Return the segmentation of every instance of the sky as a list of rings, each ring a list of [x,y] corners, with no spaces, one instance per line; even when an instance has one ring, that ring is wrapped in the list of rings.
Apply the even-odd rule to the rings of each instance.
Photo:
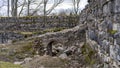
[[[72,8],[72,4],[70,0],[65,0],[62,4],[57,7],[57,9],[67,9]],[[88,4],[87,1],[88,0],[81,0],[80,5],[79,5],[81,9],[84,9],[86,7],[84,6]]]
[[[58,12],[62,10],[72,9],[72,5],[71,0],[64,0],[64,2],[56,7],[54,11],[52,12]],[[3,15],[1,16],[6,16],[7,12],[7,7],[5,6],[1,8],[0,9],[0,16]],[[88,4],[87,0],[81,0],[80,4],[79,7],[80,5],[80,10],[81,10],[85,8],[85,4],[86,6]],[[0,7],[2,4],[6,4],[8,3],[4,2],[4,0],[0,0]],[[49,3],[47,6],[47,8],[51,8],[49,7],[53,4]],[[52,0],[50,0],[50,1],[51,1]]]
[[[72,9],[73,7],[71,1],[72,0],[64,0],[64,2],[56,7],[55,10],[57,12],[64,10]],[[81,0],[80,4],[79,7],[80,5],[80,10],[83,10],[88,3],[87,0]],[[48,6],[48,9],[51,5],[50,3]],[[54,12],[54,11],[53,10],[53,12]]]

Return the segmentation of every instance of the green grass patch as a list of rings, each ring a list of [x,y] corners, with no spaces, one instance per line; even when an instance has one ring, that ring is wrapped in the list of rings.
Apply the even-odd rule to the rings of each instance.
[[[16,50],[17,52],[16,51],[15,56],[17,56],[17,57],[22,59],[23,58],[28,57],[24,55],[27,54],[29,56],[33,56],[35,53],[33,49],[33,42],[28,42],[28,43],[21,45],[22,46],[18,48],[20,49]]]
[[[96,63],[96,59],[94,57],[96,53],[96,51],[91,48],[88,44],[84,44],[82,48],[82,53],[84,56],[85,63],[90,64],[88,65],[92,65]]]
[[[13,64],[12,63],[0,61],[0,68],[24,68],[22,66]]]
[[[117,33],[117,30],[110,30],[108,31],[111,35],[115,35],[113,34]]]
[[[54,28],[44,30],[45,34],[47,32],[55,32],[60,31],[66,28],[63,27],[57,28],[58,27]]]

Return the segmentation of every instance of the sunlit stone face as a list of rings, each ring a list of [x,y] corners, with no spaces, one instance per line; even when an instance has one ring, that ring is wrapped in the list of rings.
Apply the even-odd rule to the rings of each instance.
[[[118,30],[118,23],[113,23],[113,30]]]
[[[114,12],[117,13],[119,13],[120,11],[120,0],[115,0]]]

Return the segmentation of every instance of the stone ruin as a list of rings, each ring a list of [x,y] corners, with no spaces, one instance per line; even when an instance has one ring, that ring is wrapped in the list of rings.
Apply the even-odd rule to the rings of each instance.
[[[120,66],[120,0],[88,0],[89,4],[86,7],[80,14],[80,20],[79,25],[71,29],[66,30],[54,33],[49,33],[42,35],[39,36],[40,40],[41,38],[41,42],[46,48],[48,47],[47,51],[51,51],[50,52],[46,54],[51,55],[52,49],[51,47],[52,43],[57,41],[57,43],[60,43],[62,45],[64,52],[72,50],[74,51],[74,47],[76,51],[77,50],[77,53],[79,53],[79,48],[82,46],[80,45],[83,41],[84,42],[88,43],[91,47],[97,51],[103,62],[105,68],[114,68],[112,67],[119,68]],[[50,44],[50,49],[49,47]],[[77,46],[77,49],[76,48]]]
[[[81,14],[82,19],[81,17],[80,20],[81,18],[80,23],[85,22],[83,23],[87,23],[88,29],[87,31],[88,39],[93,40],[98,44],[98,48],[101,48],[97,50],[103,51],[102,52],[103,54],[107,54],[107,57],[108,57],[113,60],[115,60],[116,63],[119,64],[120,58],[120,0],[88,0],[89,4],[82,12]],[[103,59],[104,61],[108,58],[105,58],[105,56],[100,56],[105,59]],[[82,14],[86,14],[84,15],[86,19],[85,20],[82,16],[83,16]]]
[[[46,53],[48,55],[53,56],[56,54],[54,53],[59,54],[55,51],[60,51],[58,52],[62,51],[63,52],[61,53],[66,52],[70,50],[72,50],[71,47],[72,49],[73,47],[73,52],[76,48],[80,48],[80,43],[84,43],[85,40],[86,42],[86,38],[85,29],[88,28],[84,26],[86,25],[80,25],[82,26],[77,26],[71,29],[67,29],[59,32],[52,33],[48,33],[41,35],[37,36],[39,37],[34,41],[34,48],[37,52],[39,55],[44,55]]]
[[[45,24],[44,21],[44,17],[40,16],[42,17],[38,16],[39,17],[0,17],[0,44],[11,43],[13,42],[11,41],[17,41],[23,39],[21,40],[25,39],[25,36],[19,32],[31,32],[35,33],[33,32],[39,33],[41,30],[41,32],[45,30],[52,29],[57,28],[55,29],[64,28],[62,29],[67,28],[71,28],[77,25],[78,24],[79,16],[47,16],[47,20]],[[32,36],[34,35],[33,33]]]

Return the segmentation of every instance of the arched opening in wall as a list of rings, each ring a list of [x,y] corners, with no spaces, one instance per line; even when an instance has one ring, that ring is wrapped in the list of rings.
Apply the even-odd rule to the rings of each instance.
[[[62,47],[63,45],[59,42],[55,40],[53,40],[49,42],[46,48],[47,48],[46,53],[47,51],[47,55],[52,56],[58,56],[60,54],[60,50],[64,47]]]
[[[53,41],[52,41],[48,43],[47,48],[47,55],[53,56],[52,55],[52,44],[55,42]]]

